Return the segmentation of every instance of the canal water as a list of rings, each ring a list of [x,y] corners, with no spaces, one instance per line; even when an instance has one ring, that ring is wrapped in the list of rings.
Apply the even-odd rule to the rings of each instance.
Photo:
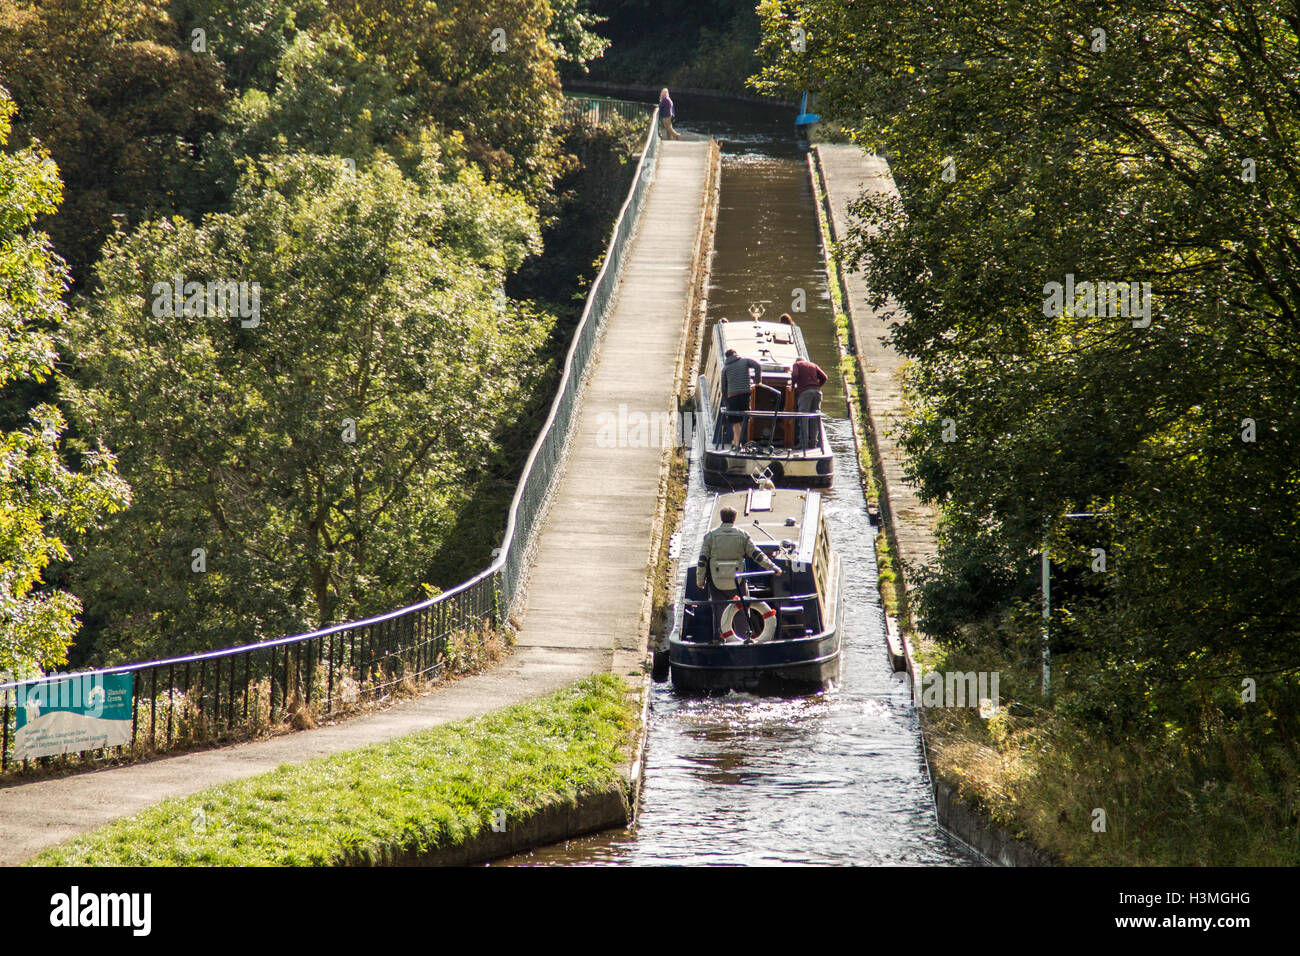
[[[784,699],[734,694],[715,698],[680,698],[669,683],[653,684],[642,805],[635,828],[609,831],[520,855],[495,865],[602,865],[715,864],[971,865],[972,859],[937,828],[921,751],[918,723],[906,682],[893,675],[888,661],[874,550],[875,529],[869,524],[840,377],[831,305],[805,157],[792,141],[789,112],[699,99],[678,105],[680,132],[715,135],[723,149],[720,207],[709,299],[709,320],[746,318],[750,303],[765,304],[765,320],[793,311],[814,360],[831,374],[822,404],[835,453],[835,484],[826,495],[828,528],[845,567],[846,590],[841,685],[825,694]],[[692,567],[713,494],[701,484],[699,461],[693,457],[685,519],[672,543],[683,571]],[[802,289],[805,312],[793,310]]]

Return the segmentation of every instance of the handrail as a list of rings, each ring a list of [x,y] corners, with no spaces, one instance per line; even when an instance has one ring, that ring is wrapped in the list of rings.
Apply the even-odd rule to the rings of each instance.
[[[683,599],[683,604],[696,607],[704,605],[727,605],[739,601],[743,602],[773,601],[801,601],[816,600],[821,597],[816,592],[803,595],[771,595],[762,597],[750,596],[743,598],[738,596],[724,599],[699,599],[689,600]]]
[[[820,417],[820,411],[807,412],[798,412],[776,411],[757,409],[750,409],[742,412],[729,410],[724,408],[722,412],[727,415],[738,417],[742,415],[746,417],[761,417],[767,419],[777,418],[792,419]]]

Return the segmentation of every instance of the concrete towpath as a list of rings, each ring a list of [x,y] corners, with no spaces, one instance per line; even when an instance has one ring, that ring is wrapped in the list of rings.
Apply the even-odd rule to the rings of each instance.
[[[904,474],[905,456],[890,432],[904,414],[900,372],[905,359],[880,339],[888,332],[886,313],[896,307],[889,303],[882,309],[873,309],[868,302],[869,291],[862,273],[842,270],[845,282],[845,306],[853,328],[876,455],[881,471],[880,507],[897,554],[912,568],[927,565],[937,552],[935,533],[936,511],[918,500],[915,489]],[[865,153],[858,146],[820,144],[815,147],[822,186],[829,204],[832,235],[836,240],[844,238],[855,221],[848,211],[849,204],[867,192],[899,195],[885,158]]]
[[[707,172],[710,142],[662,141],[656,182],[641,221],[632,258],[625,267],[618,305],[606,323],[596,367],[585,392],[564,481],[555,497],[532,566],[526,613],[518,640],[520,647],[548,650],[588,661],[593,671],[638,669],[646,658],[651,588],[646,569],[652,564],[668,416],[675,407],[676,375],[686,339],[686,314]]]
[[[537,546],[526,606],[515,652],[496,668],[375,713],[314,730],[126,766],[0,788],[0,865],[15,865],[46,848],[169,798],[186,796],[212,785],[260,774],[278,767],[385,741],[544,695],[589,674],[611,671],[626,674],[639,668],[647,650],[651,545],[656,527],[664,453],[662,445],[641,441],[635,428],[618,438],[619,405],[624,405],[623,422],[636,422],[629,410],[647,414],[671,410],[684,333],[710,164],[709,142],[660,142],[660,155],[619,289],[583,399],[567,465]]]

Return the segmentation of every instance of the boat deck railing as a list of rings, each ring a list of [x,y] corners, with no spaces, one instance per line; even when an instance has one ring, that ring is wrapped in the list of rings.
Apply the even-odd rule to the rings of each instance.
[[[722,407],[718,417],[713,440],[714,445],[729,444],[726,429],[739,421],[746,429],[750,420],[757,420],[775,425],[777,422],[793,420],[797,421],[802,420],[815,421],[820,429],[822,415],[819,411],[807,412],[792,412],[781,410],[776,411],[757,409],[743,411],[733,411]],[[774,440],[745,440],[742,444],[758,443],[792,451],[816,451],[820,445],[799,446],[797,442],[789,447]],[[820,440],[820,430],[818,436]]]

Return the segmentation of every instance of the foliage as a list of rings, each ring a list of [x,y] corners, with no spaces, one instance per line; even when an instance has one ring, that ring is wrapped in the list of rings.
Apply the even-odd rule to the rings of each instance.
[[[412,103],[411,129],[432,123],[463,135],[470,157],[482,166],[489,178],[521,191],[533,204],[541,204],[565,166],[551,131],[557,121],[561,94],[556,65],[556,50],[549,37],[551,10],[545,0],[423,0],[403,6],[398,15],[388,0],[358,0],[334,9],[330,17],[344,27],[367,58],[381,59],[397,82],[397,93]]]
[[[764,4],[765,89],[817,89],[820,113],[852,130],[859,144],[888,152],[903,203],[879,194],[860,203],[863,222],[846,247],[864,267],[877,304],[897,309],[890,339],[908,359],[915,411],[901,434],[922,494],[945,510],[940,566],[922,595],[923,624],[958,640],[960,623],[1016,612],[1045,541],[1062,578],[1055,595],[1060,629],[1077,646],[1080,660],[1061,660],[1062,680],[1095,666],[1139,679],[1105,689],[1143,703],[1148,714],[1191,707],[1186,683],[1292,666],[1300,610],[1300,422],[1293,413],[1300,384],[1298,256],[1300,104],[1296,97],[1296,23],[1271,6],[1250,0],[1060,4],[987,0],[961,6],[830,1]],[[1068,276],[1080,281],[1151,282],[1150,315],[1046,314],[1047,284]],[[806,53],[793,51],[788,37],[797,25],[806,33]],[[1090,567],[1096,547],[1106,548],[1106,572]],[[1256,440],[1243,441],[1248,418],[1256,424]]]
[[[627,177],[623,133],[559,128],[556,63],[579,64],[604,49],[584,0],[392,5],[314,0],[172,0],[168,3],[0,0],[0,71],[21,90],[16,140],[44,142],[68,175],[68,203],[44,214],[78,286],[62,395],[73,412],[67,460],[97,462],[99,426],[139,487],[134,509],[78,542],[70,568],[56,550],[45,580],[87,599],[86,625],[74,653],[78,664],[195,649],[292,631],[418,597],[422,584],[450,585],[487,561],[528,446],[546,413],[557,360]],[[238,317],[154,316],[155,286],[177,275],[199,283],[261,283],[264,325],[246,329]],[[19,376],[0,391],[0,429],[24,428],[28,409],[56,399],[54,381]],[[391,364],[367,378],[356,371],[366,343]],[[343,417],[356,419],[358,442],[339,448]],[[191,571],[195,548],[204,548],[207,571]]]
[[[300,31],[306,30],[323,19],[329,0],[172,0],[169,8],[183,42],[193,47],[196,40],[194,30],[201,30],[204,47],[222,64],[225,88],[232,93],[242,93],[253,88],[270,93],[276,86],[277,68],[282,57]]]
[[[224,97],[216,62],[180,44],[175,22],[155,5],[137,0],[0,0],[0,76],[19,108],[14,121],[14,142],[19,148],[39,141],[57,164],[65,185],[65,202],[46,225],[59,254],[70,264],[74,281],[82,282],[117,214],[134,223],[158,210],[185,210],[193,199],[187,167],[204,134],[216,128]]]
[[[490,829],[497,811],[504,811],[507,827],[548,806],[571,804],[580,797],[623,786],[621,771],[636,713],[622,679],[605,673],[585,679],[550,696],[379,745],[310,761],[166,802],[36,856],[31,865],[148,866],[203,865],[339,865],[389,862],[404,853],[416,854],[459,845]]]
[[[340,156],[355,164],[367,162],[376,149],[382,148],[419,162],[419,142],[407,138],[412,106],[409,98],[398,95],[397,82],[381,59],[376,62],[362,55],[342,27],[333,26],[322,31],[298,33],[279,61],[275,90],[269,94],[258,88],[249,89],[230,103],[227,126],[211,139],[202,162],[206,176],[214,183],[213,207],[233,194],[242,160],[297,151]]]
[[[129,491],[115,473],[113,456],[98,448],[84,456],[80,470],[69,469],[62,459],[60,444],[65,425],[59,409],[45,403],[30,410],[30,424],[23,428],[0,431],[0,673],[46,669],[63,663],[78,626],[79,601],[70,593],[42,587],[42,573],[53,559],[66,559],[65,532],[83,530],[129,502]],[[25,379],[41,380],[51,372],[57,357],[50,329],[60,321],[66,308],[59,298],[66,284],[66,273],[53,256],[46,236],[32,228],[36,217],[54,212],[62,195],[57,170],[44,152],[30,147],[16,152],[0,152],[0,387]],[[7,144],[14,105],[0,90],[0,146]]]
[[[579,160],[557,183],[553,216],[542,232],[542,252],[527,259],[506,287],[512,297],[573,304],[575,320],[584,296],[599,270],[615,219],[628,192],[636,166],[635,156],[646,139],[648,121],[634,122],[615,115],[597,127],[578,122],[560,129],[562,149]],[[592,224],[601,224],[603,229],[592,228]]]
[[[461,508],[479,462],[495,455],[494,435],[530,391],[530,356],[546,335],[549,319],[498,295],[505,276],[537,245],[536,220],[516,196],[485,183],[472,166],[448,178],[432,146],[413,181],[382,156],[354,174],[337,159],[292,153],[249,165],[229,214],[213,214],[196,226],[179,219],[152,221],[111,241],[97,273],[104,292],[68,322],[68,339],[81,364],[65,393],[80,425],[105,435],[137,492],[135,506],[103,534],[93,536],[78,577],[94,585],[100,656],[114,658],[197,649],[279,635],[410,602],[424,581],[462,578],[467,568],[432,568],[428,562]],[[174,275],[186,282],[260,283],[260,315],[254,320],[232,314],[168,312]],[[195,548],[205,548],[206,571],[192,571]]]
[[[572,64],[586,73],[588,61],[600,58],[609,47],[609,41],[594,32],[594,28],[607,19],[592,12],[588,7],[588,0],[551,0],[550,5],[552,17],[549,29],[549,40],[556,50],[559,62]]]

